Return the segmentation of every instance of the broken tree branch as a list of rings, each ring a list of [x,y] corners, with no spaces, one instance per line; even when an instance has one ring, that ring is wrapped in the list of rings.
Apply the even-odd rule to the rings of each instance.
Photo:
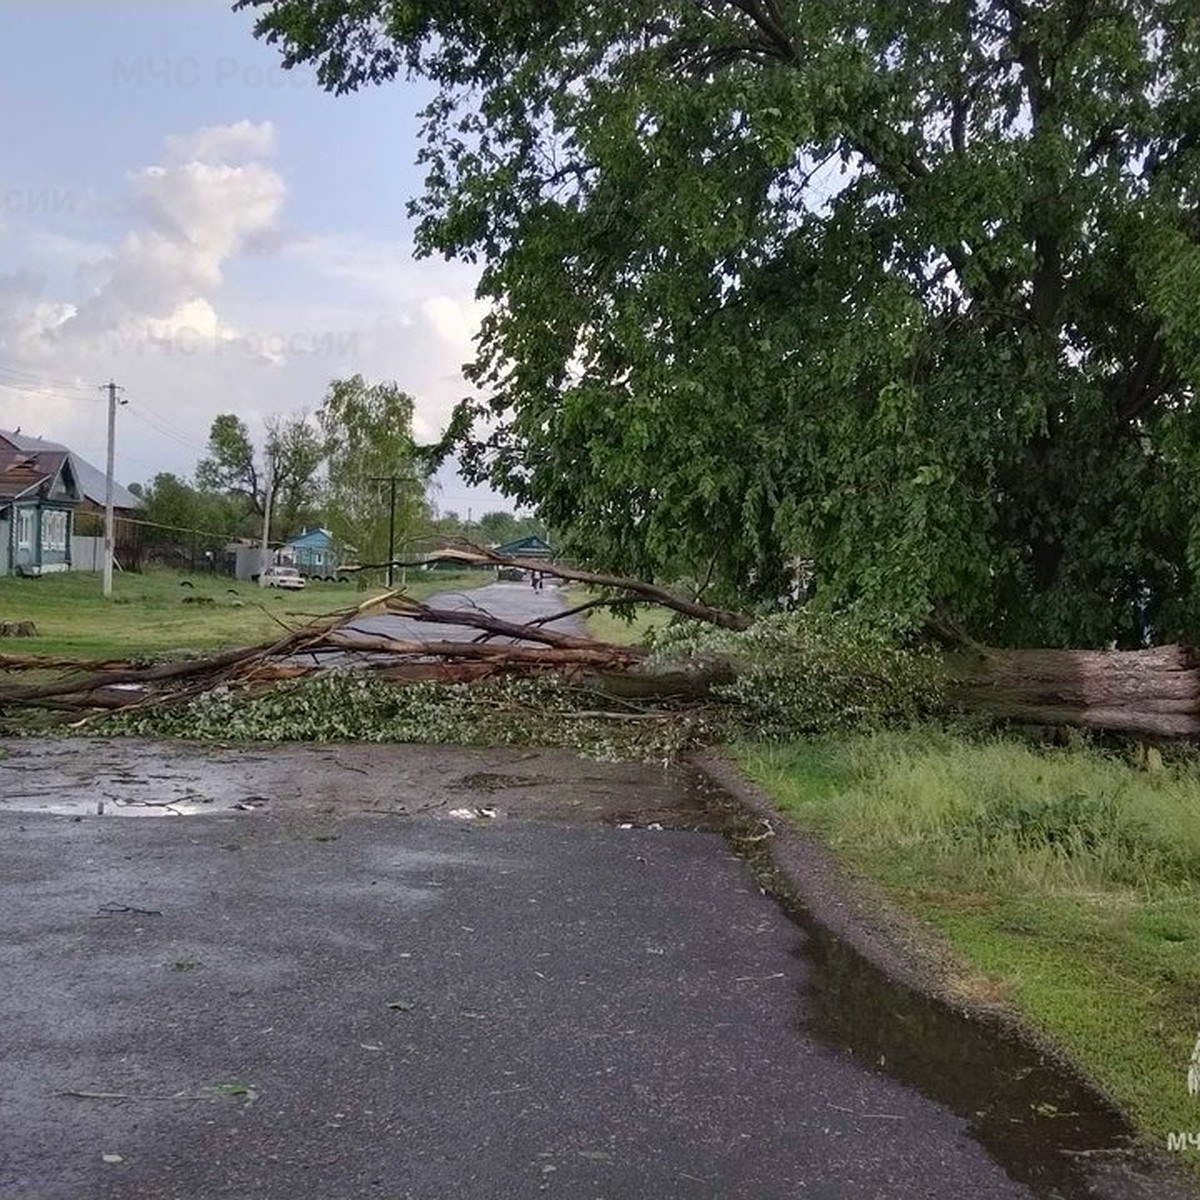
[[[696,620],[735,630],[747,629],[753,620],[748,616],[685,599],[660,586],[633,578],[603,574],[544,560],[505,556],[485,547],[464,540],[456,542],[453,548],[423,559],[409,561],[399,560],[392,563],[393,567],[412,568],[454,562],[467,566],[490,566],[511,568],[596,587],[628,593]],[[382,568],[390,564],[363,564],[362,570]]]

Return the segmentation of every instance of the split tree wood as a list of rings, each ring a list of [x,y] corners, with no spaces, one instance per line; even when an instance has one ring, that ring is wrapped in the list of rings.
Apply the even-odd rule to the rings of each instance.
[[[1099,730],[1169,738],[1200,736],[1200,673],[1194,653],[1188,647],[1175,644],[1130,651],[1100,650],[997,649],[978,647],[968,654],[952,654],[947,659],[951,696],[966,708],[1007,720],[1038,725],[1070,725]]]

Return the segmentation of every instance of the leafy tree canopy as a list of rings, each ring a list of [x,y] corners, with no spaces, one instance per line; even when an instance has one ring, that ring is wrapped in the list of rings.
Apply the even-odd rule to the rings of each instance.
[[[548,539],[548,534],[544,524],[539,518],[528,516],[520,516],[501,510],[494,510],[485,513],[478,519],[477,528],[471,532],[477,539],[489,543],[502,544],[533,536]]]
[[[217,415],[211,426],[208,442],[208,455],[197,464],[196,479],[198,488],[240,500],[246,513],[263,517],[268,486],[272,496],[272,536],[288,537],[299,531],[301,525],[316,522],[321,498],[321,483],[318,473],[326,454],[323,437],[304,411],[285,416],[273,416],[266,421],[265,452],[261,463],[246,424],[235,413]]]
[[[471,373],[482,398],[461,410],[454,433],[469,437],[468,464],[607,566],[634,572],[690,573],[722,591],[778,596],[789,560],[815,561],[817,603],[859,607],[909,625],[940,608],[994,641],[1095,642],[1195,634],[1200,605],[1200,412],[1200,9],[1190,0],[244,0],[288,65],[311,62],[335,93],[415,72],[439,88],[424,115],[426,190],[414,203],[422,249],[482,262],[482,294],[492,301]]]
[[[152,481],[139,489],[144,502],[140,517],[151,524],[147,534],[153,541],[186,543],[198,535],[210,544],[219,544],[232,538],[254,533],[244,507],[235,497],[215,491],[197,488],[174,474],[165,472],[155,475]]]
[[[265,485],[247,426],[235,413],[218,415],[211,424],[208,442],[208,455],[197,464],[196,481],[200,489],[241,496],[249,508],[261,515],[265,505]]]
[[[379,563],[387,560],[392,494],[391,480],[395,478],[395,527],[397,555],[403,553],[404,544],[424,528],[428,518],[425,489],[428,466],[416,448],[412,434],[413,398],[391,382],[368,383],[360,374],[332,382],[317,416],[328,464],[326,524],[340,539],[355,548],[361,562]]]

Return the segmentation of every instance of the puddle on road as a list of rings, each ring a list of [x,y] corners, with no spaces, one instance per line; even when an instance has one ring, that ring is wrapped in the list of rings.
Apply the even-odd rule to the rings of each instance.
[[[749,820],[736,801],[708,777],[697,771],[687,790],[706,805],[729,844],[805,936],[799,952],[809,966],[800,1002],[804,1032],[949,1108],[966,1121],[972,1135],[1014,1180],[1026,1186],[1041,1200],[1095,1200],[1110,1193],[1097,1188],[1092,1166],[1127,1161],[1135,1143],[1134,1131],[1118,1109],[1052,1059],[1014,1037],[997,1022],[968,1017],[942,1001],[927,997],[888,976],[850,945],[827,932],[791,893],[774,868],[761,823]],[[864,1137],[883,1118],[863,1118]]]
[[[933,1098],[967,1120],[972,1134],[1014,1179],[1026,1185],[1039,1197],[1094,1198],[1099,1194],[1086,1177],[1084,1162],[1097,1153],[1120,1160],[1122,1150],[1131,1148],[1134,1134],[1124,1117],[1101,1097],[1035,1049],[1016,1040],[995,1023],[967,1017],[890,979],[846,944],[808,923],[804,954],[810,963],[813,981],[805,996],[805,1029],[829,1045],[845,1047],[860,1061]]]
[[[33,793],[16,793],[4,796],[0,807],[27,813],[74,817],[78,819],[97,816],[150,817],[184,816],[215,812],[228,813],[253,811],[266,805],[266,798],[231,801],[216,801],[207,796],[197,795],[160,800],[113,797],[82,797],[54,798]]]

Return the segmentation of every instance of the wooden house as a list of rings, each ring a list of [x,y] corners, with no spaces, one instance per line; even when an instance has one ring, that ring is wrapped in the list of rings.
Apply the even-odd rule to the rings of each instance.
[[[62,449],[31,452],[18,449],[0,437],[0,575],[17,574],[34,576],[68,570],[71,566],[71,543],[75,513],[83,497],[70,453]]]

